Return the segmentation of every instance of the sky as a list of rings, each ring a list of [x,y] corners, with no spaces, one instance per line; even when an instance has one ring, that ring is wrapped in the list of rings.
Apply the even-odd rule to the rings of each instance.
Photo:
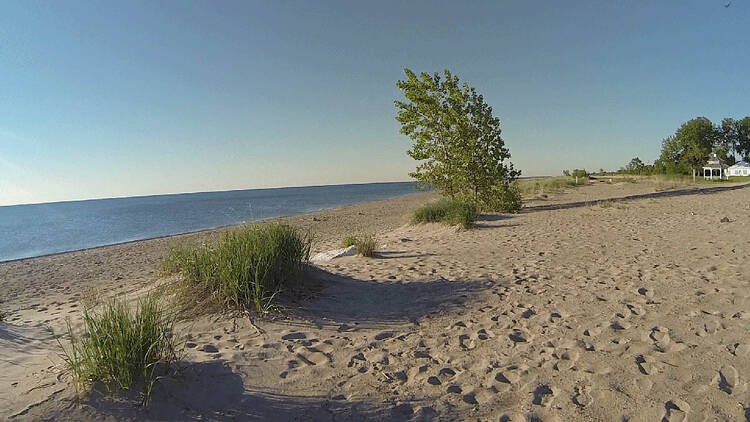
[[[559,175],[564,168],[618,169],[636,155],[648,163],[657,157],[662,139],[692,117],[705,116],[712,120],[750,115],[750,1],[707,0],[653,1],[345,1],[106,1],[0,1],[0,205],[109,197],[270,187],[408,180],[415,163],[406,154],[411,141],[399,133],[393,101],[402,97],[395,85],[406,67],[418,72],[450,70],[483,94],[499,119],[513,164],[527,175]]]

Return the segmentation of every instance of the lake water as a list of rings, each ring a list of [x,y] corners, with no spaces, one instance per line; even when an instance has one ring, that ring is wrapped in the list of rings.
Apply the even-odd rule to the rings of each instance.
[[[182,233],[284,216],[301,214],[318,210],[383,199],[414,193],[416,184],[412,182],[397,182],[246,190],[90,200],[0,207],[0,261],[19,259]]]

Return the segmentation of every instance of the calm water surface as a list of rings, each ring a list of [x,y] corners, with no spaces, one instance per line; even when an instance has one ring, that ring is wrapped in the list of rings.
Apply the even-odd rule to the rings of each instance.
[[[228,225],[302,213],[415,193],[415,182],[399,182],[395,183],[381,183],[249,190],[149,196],[0,207],[0,261],[31,257],[195,231]]]

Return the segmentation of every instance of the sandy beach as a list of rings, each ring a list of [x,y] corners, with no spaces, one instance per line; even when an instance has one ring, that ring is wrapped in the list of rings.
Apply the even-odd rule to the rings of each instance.
[[[311,295],[282,300],[285,309],[268,319],[258,320],[227,313],[202,316],[177,325],[185,351],[180,376],[158,382],[150,408],[141,409],[125,398],[112,398],[97,391],[78,399],[64,368],[59,344],[50,331],[62,333],[68,316],[77,325],[84,300],[95,290],[105,297],[136,297],[162,282],[157,268],[171,246],[216,238],[223,230],[150,240],[0,264],[0,306],[10,314],[0,325],[0,420],[368,420],[617,421],[750,421],[750,279],[750,187],[725,184],[677,192],[656,192],[648,183],[596,183],[529,202],[520,215],[483,215],[475,229],[463,231],[440,225],[409,225],[412,210],[438,197],[430,192],[282,219],[313,231],[313,253],[336,249],[346,235],[374,232],[380,244],[376,258],[345,257],[312,266],[305,276]]]

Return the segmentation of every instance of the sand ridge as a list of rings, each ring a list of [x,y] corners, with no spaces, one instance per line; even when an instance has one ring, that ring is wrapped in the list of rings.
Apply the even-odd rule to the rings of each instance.
[[[316,250],[335,249],[342,238],[364,224],[377,233],[382,245],[377,258],[346,257],[320,264],[305,277],[320,288],[313,297],[288,303],[289,312],[270,320],[256,321],[224,315],[202,317],[185,325],[186,369],[180,378],[160,383],[153,406],[146,412],[96,394],[82,402],[74,401],[65,376],[52,363],[30,358],[36,366],[23,373],[4,370],[30,362],[1,362],[0,414],[19,415],[14,419],[181,420],[604,420],[748,420],[750,401],[750,342],[747,335],[750,313],[750,188],[707,193],[577,206],[571,209],[531,210],[515,216],[486,215],[475,230],[462,231],[435,225],[405,226],[410,210],[433,197],[422,195],[293,218],[288,221],[319,228],[323,240]],[[152,283],[161,252],[169,239],[0,265],[5,305],[15,309],[0,338],[0,349],[16,357],[33,350],[54,350],[50,338],[35,330],[60,323],[60,316],[74,313],[86,285],[108,285],[114,293],[134,293]],[[593,199],[618,196],[617,185],[594,185],[571,194]],[[70,279],[34,289],[29,286],[57,276],[56,270]],[[638,184],[626,185],[628,192],[638,193]],[[549,201],[566,202],[564,194]]]

